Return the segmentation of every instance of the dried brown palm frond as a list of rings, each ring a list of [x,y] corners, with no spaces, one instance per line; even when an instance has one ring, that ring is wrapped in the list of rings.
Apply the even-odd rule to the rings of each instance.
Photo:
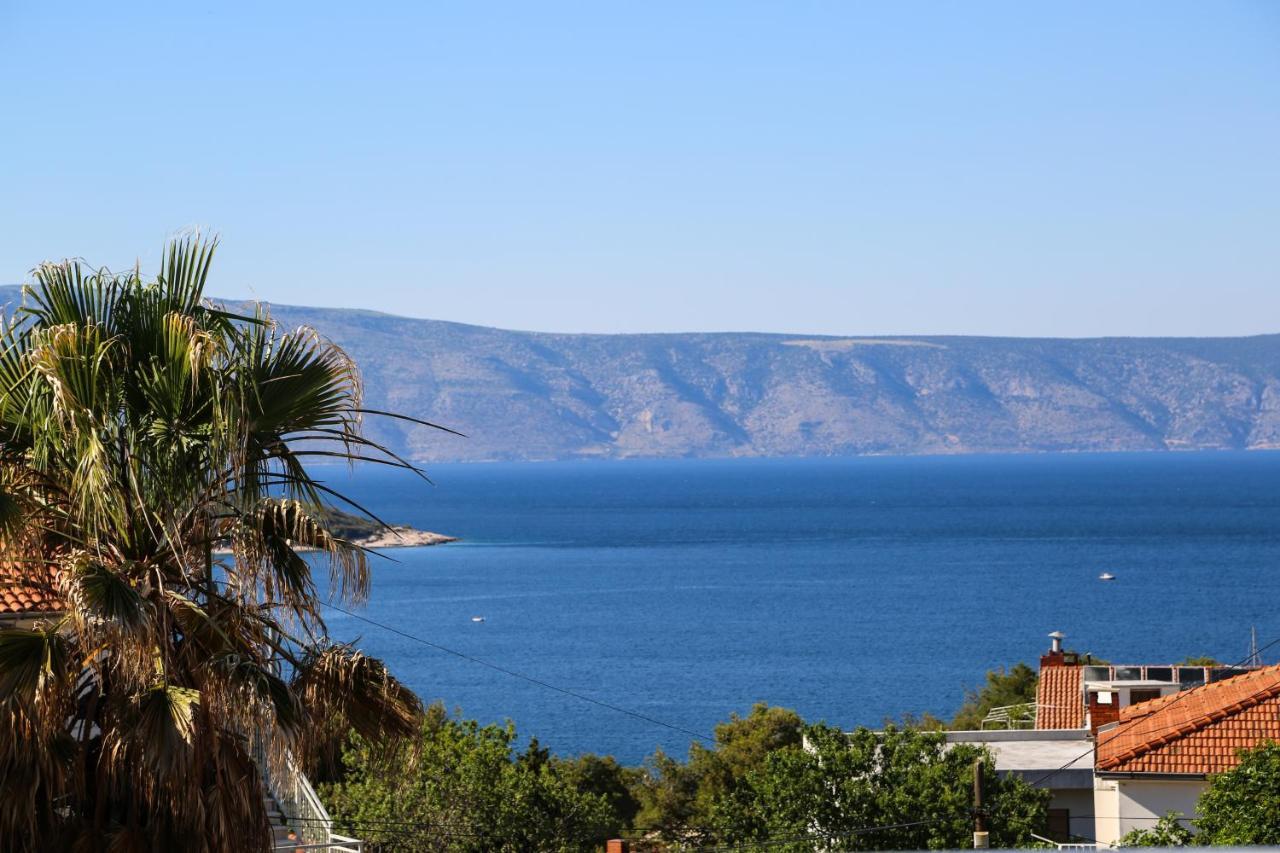
[[[64,617],[0,634],[0,845],[18,850],[205,849],[212,851],[265,849],[268,843],[261,771],[252,758],[252,743],[265,742],[274,754],[333,738],[337,727],[353,727],[369,738],[391,738],[415,732],[421,705],[379,662],[327,640],[312,565],[323,562],[333,594],[351,602],[368,594],[369,568],[364,551],[328,530],[324,509],[346,499],[310,476],[306,459],[372,460],[420,474],[415,467],[361,435],[360,375],[347,355],[310,329],[282,331],[262,312],[240,317],[208,303],[202,294],[216,243],[191,237],[168,246],[157,278],[89,269],[77,261],[41,265],[14,322],[0,326],[0,565],[26,586],[60,596]]]

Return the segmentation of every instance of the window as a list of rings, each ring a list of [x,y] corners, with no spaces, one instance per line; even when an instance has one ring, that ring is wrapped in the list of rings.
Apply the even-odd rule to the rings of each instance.
[[[1142,668],[1138,666],[1115,667],[1115,680],[1119,680],[1134,681],[1142,679]]]
[[[1047,836],[1059,842],[1065,842],[1069,840],[1070,834],[1070,813],[1068,809],[1059,809],[1049,808],[1047,812]]]
[[[1173,670],[1171,667],[1146,667],[1146,680],[1170,682],[1174,681]]]
[[[1110,667],[1104,666],[1088,666],[1084,668],[1083,679],[1086,681],[1105,681],[1110,680]]]
[[[1178,667],[1178,680],[1183,688],[1193,687],[1205,683],[1204,667]]]
[[[1130,705],[1155,699],[1160,697],[1161,693],[1160,689],[1136,689],[1130,691]]]

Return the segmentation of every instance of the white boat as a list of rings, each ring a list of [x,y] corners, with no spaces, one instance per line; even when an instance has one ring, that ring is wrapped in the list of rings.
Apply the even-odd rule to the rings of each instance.
[[[1112,573],[1104,572],[1099,576],[1099,580],[1106,581],[1111,581],[1117,579]]]
[[[485,618],[482,616],[473,616],[471,621],[475,623],[481,623],[485,621]]]

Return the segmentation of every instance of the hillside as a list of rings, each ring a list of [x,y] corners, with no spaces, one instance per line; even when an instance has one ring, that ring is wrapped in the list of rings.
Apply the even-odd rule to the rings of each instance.
[[[1033,339],[956,337],[834,338],[745,333],[622,335],[577,335],[517,332],[353,310],[274,306],[273,314],[283,325],[312,325],[347,349],[363,368],[368,406],[399,411],[445,424],[467,434],[466,439],[373,418],[370,435],[423,461],[621,457],[688,457],[1135,450],[1280,447],[1280,335],[1227,339]],[[0,287],[0,300],[12,302],[15,292]]]

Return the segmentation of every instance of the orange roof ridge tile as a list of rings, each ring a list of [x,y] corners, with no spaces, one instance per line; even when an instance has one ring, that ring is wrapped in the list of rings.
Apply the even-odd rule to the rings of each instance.
[[[1098,732],[1098,770],[1118,770],[1179,740],[1209,737],[1206,733],[1219,723],[1247,713],[1262,704],[1280,698],[1280,665],[1273,665],[1125,709],[1116,728]],[[1135,772],[1169,772],[1174,764],[1182,772],[1215,772],[1230,765],[1238,749],[1251,747],[1264,737],[1280,738],[1280,715],[1266,715],[1255,722],[1262,737],[1233,732],[1208,738],[1211,742],[1202,745],[1207,754],[1196,771],[1188,771],[1186,761],[1161,761],[1156,758],[1170,759],[1174,756],[1154,757],[1140,768],[1128,767]],[[1159,703],[1154,709],[1142,707]]]

